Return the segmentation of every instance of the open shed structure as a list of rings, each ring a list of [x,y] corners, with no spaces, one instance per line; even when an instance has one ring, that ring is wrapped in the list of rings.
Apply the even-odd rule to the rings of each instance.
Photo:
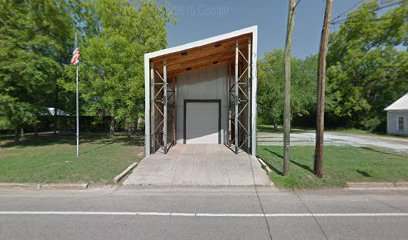
[[[159,150],[166,154],[170,148],[176,144],[223,144],[229,147],[236,153],[242,150],[254,155],[256,154],[256,103],[257,81],[256,65],[257,53],[257,25],[247,28],[183,45],[145,54],[145,151],[147,156]]]

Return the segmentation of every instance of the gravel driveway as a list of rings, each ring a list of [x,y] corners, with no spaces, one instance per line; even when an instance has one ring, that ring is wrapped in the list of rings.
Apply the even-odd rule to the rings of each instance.
[[[325,132],[324,139],[324,144],[328,146],[355,146],[360,147],[364,146],[369,147],[377,147],[389,149],[394,151],[408,153],[408,138],[395,137],[389,136],[363,135],[359,134],[349,134],[333,132]],[[315,143],[315,131],[307,131],[302,133],[291,133],[291,146],[313,146]],[[278,133],[258,132],[258,145],[269,145],[282,146],[283,138],[283,133]]]

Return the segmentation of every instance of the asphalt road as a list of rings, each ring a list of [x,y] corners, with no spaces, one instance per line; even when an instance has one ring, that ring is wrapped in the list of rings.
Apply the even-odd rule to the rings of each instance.
[[[245,188],[192,188],[170,189],[166,188],[156,189],[94,189],[82,191],[0,191],[0,239],[371,239],[408,239],[408,190],[366,191],[334,190],[294,192],[277,190],[272,188],[259,188],[257,192],[253,187]]]

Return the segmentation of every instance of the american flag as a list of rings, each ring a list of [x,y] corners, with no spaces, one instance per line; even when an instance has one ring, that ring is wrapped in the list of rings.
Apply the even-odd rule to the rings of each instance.
[[[72,58],[70,62],[71,65],[75,65],[79,63],[80,56],[79,51],[79,49],[77,45],[77,40],[75,37],[75,45]]]

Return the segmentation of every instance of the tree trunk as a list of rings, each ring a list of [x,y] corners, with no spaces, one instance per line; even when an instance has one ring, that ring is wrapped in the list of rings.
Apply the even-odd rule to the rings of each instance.
[[[115,121],[114,117],[112,117],[110,123],[110,127],[109,131],[111,136],[113,136],[115,132]]]
[[[15,129],[14,143],[20,143],[20,134],[19,129],[17,126]]]
[[[55,91],[55,95],[54,110],[53,125],[54,125],[53,129],[54,135],[57,133],[58,127],[58,104],[59,106],[58,99],[58,94],[59,90],[57,82],[54,84],[56,84]]]
[[[57,115],[57,111],[55,107],[54,109],[55,113],[54,111],[53,122],[53,134],[55,135],[57,132],[57,120],[58,116]]]
[[[34,124],[33,128],[34,126],[34,137],[38,137],[38,125],[37,124],[38,123]]]

